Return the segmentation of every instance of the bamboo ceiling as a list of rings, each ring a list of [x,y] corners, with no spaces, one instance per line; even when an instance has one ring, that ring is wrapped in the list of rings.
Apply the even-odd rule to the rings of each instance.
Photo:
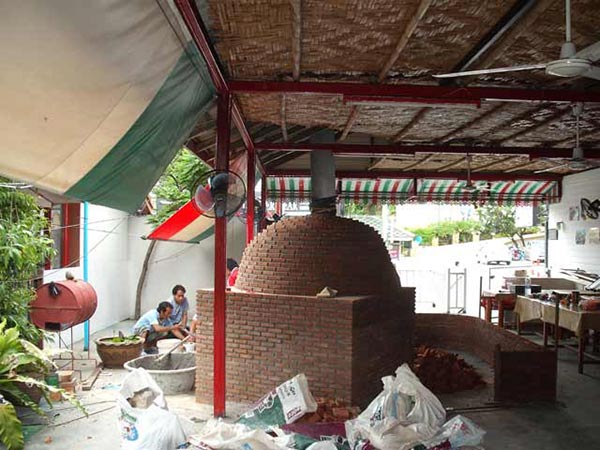
[[[204,14],[219,58],[229,79],[271,81],[351,81],[367,83],[439,84],[431,75],[461,69],[460,64],[512,9],[513,1],[438,0],[209,0]],[[394,104],[353,104],[336,95],[248,93],[236,97],[255,140],[273,142],[305,142],[321,129],[335,130],[339,141],[351,140],[353,136],[369,136],[383,143],[409,143],[573,148],[575,139],[575,120],[568,104],[483,102],[479,108]],[[564,0],[539,0],[467,69],[472,69],[540,63],[557,59],[564,39]],[[543,70],[459,79],[456,84],[479,86],[512,86],[536,89],[573,88],[600,91],[600,82],[588,79],[562,79],[546,75]],[[373,170],[441,170],[454,161],[453,170],[465,170],[466,166],[456,161],[465,155],[445,154],[417,154],[382,158],[355,158],[354,166]],[[533,172],[558,167],[550,173],[569,174],[569,167],[559,167],[561,160],[529,160],[526,155],[473,155],[472,168],[479,171]],[[572,2],[573,40],[579,50],[600,40],[600,0],[579,0]],[[580,124],[582,148],[600,147],[600,104],[587,103]],[[199,126],[188,146],[209,159],[214,151],[214,133],[206,131],[206,123]],[[264,164],[280,168],[293,168],[303,164],[305,156],[262,154]],[[240,137],[232,132],[233,148],[241,147]],[[349,158],[338,158],[341,164],[349,164]]]

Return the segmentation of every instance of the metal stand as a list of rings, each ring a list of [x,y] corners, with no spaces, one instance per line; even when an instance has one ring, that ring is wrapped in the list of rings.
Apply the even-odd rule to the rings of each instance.
[[[448,269],[448,278],[447,276],[448,284],[447,309],[447,313],[466,314],[467,280],[467,270],[466,268],[461,271],[452,271],[452,269]],[[462,288],[463,293],[462,302],[460,298],[460,288],[461,280],[463,285]],[[452,292],[454,292],[454,301],[452,301]]]
[[[63,348],[69,353],[66,356],[61,352],[58,358],[53,358],[53,362],[57,365],[58,370],[72,370],[79,380],[83,391],[87,391],[91,389],[99,374],[102,368],[98,363],[97,359],[91,357],[89,348],[83,352],[75,352],[73,348],[73,329],[71,326],[70,331],[70,345],[65,341],[61,332],[57,332],[58,338],[59,349]],[[92,374],[84,379],[83,376],[83,370],[86,368],[92,368]],[[84,356],[87,352],[87,357]],[[83,365],[87,367],[82,368]]]

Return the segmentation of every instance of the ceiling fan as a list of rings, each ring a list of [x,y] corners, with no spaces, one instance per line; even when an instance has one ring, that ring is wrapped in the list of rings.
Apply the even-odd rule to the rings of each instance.
[[[471,178],[471,164],[472,156],[468,154],[466,155],[467,169],[467,181],[465,185],[461,189],[466,192],[472,192],[487,191],[491,190],[490,184],[486,182],[475,184]]]
[[[573,104],[573,114],[576,119],[576,144],[573,149],[572,158],[562,158],[558,160],[565,161],[561,164],[557,165],[541,170],[536,171],[535,173],[542,173],[555,170],[563,167],[567,167],[574,171],[580,171],[595,167],[600,167],[600,162],[588,159],[585,158],[583,150],[580,145],[580,117],[583,110],[583,103]],[[544,158],[545,160],[556,161],[556,159],[550,158]]]
[[[577,52],[574,44],[571,40],[571,21],[570,0],[565,0],[566,30],[566,40],[562,45],[560,53],[560,59],[545,63],[486,69],[432,75],[437,78],[449,78],[478,75],[519,71],[545,69],[546,74],[561,77],[569,78],[579,76],[600,80],[600,68],[591,65],[600,59],[600,41],[597,42]]]

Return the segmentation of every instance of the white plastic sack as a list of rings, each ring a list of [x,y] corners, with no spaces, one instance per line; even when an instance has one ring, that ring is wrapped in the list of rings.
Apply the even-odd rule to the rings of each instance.
[[[310,445],[306,450],[338,450],[338,449],[335,444],[331,441],[320,441],[318,442],[314,442],[316,443]]]
[[[279,437],[273,437],[269,435],[264,431],[259,429],[251,429],[244,425],[240,424],[230,424],[226,423],[221,420],[209,420],[205,425],[200,433],[189,438],[189,443],[199,448],[217,450],[221,449],[234,450],[288,450],[287,445],[290,441],[289,436]]]
[[[448,440],[451,445],[452,449],[459,448],[464,446],[475,447],[481,444],[484,436],[486,432],[465,416],[457,415],[444,424],[439,434],[429,440],[421,443],[427,448],[432,447]]]
[[[445,411],[442,405],[435,395],[428,390],[411,371],[406,363],[396,370],[396,377],[390,376],[382,378],[384,389],[358,417],[345,423],[347,437],[352,449],[361,441],[367,440],[376,448],[382,450],[402,450],[409,449],[417,443],[431,438],[439,431],[445,419]]]
[[[239,418],[237,422],[253,428],[267,429],[274,426],[278,426],[293,423],[308,412],[315,412],[317,409],[317,404],[312,395],[308,387],[308,383],[305,375],[301,373],[283,383],[274,390],[270,392],[261,399]]]
[[[162,391],[145,369],[137,368],[128,374],[123,381],[122,387],[117,398],[117,406],[120,410],[119,419],[119,428],[121,432],[121,448],[128,450],[171,450],[186,442],[186,436],[177,416],[167,410],[167,406]],[[127,398],[134,398],[136,393],[152,391],[153,400],[149,407],[144,409],[131,406]]]

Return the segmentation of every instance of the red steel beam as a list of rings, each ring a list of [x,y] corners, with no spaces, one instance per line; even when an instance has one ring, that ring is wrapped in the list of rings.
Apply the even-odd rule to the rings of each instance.
[[[215,417],[224,417],[226,401],[226,300],[227,218],[218,216],[215,220],[214,287],[213,346],[214,356],[213,405]],[[217,103],[217,139],[216,170],[229,170],[229,148],[231,113],[231,98],[228,92],[220,94]]]
[[[551,102],[600,102],[600,92],[560,89],[551,90],[485,87],[462,87],[427,85],[403,85],[329,82],[301,82],[251,81],[235,80],[228,83],[229,88],[235,93],[310,93],[315,94],[372,97],[377,97],[383,102],[401,98],[426,101],[437,100],[449,102],[466,100],[475,102],[488,100],[530,102],[544,101]]]
[[[208,36],[208,33],[194,0],[175,0],[176,5],[197,47],[206,62],[209,73],[219,95],[217,117],[217,156],[216,166],[217,170],[227,170],[229,166],[229,149],[230,125],[232,120],[237,128],[248,151],[255,154],[254,144],[226,80]],[[215,271],[214,304],[214,387],[213,405],[215,417],[225,417],[225,389],[226,385],[225,362],[225,334],[226,330],[225,311],[225,298],[226,280],[225,274],[226,262],[226,218],[216,218],[215,223]],[[261,163],[257,161],[261,173],[266,173]],[[254,166],[251,171],[254,175]]]
[[[267,198],[267,176],[263,173],[261,180],[261,200],[260,198],[262,211],[265,213],[265,217],[266,217],[267,205],[266,206]],[[265,222],[266,218],[263,218],[260,222],[259,227],[259,231],[262,231],[265,227],[266,223]]]
[[[255,144],[256,150],[263,151],[298,152],[323,151],[331,151],[338,154],[369,155],[390,155],[424,153],[479,154],[512,155],[528,155],[532,158],[550,157],[561,158],[572,158],[572,148],[534,147],[507,147],[485,146],[433,145],[407,145],[403,144],[381,145],[369,145],[334,143],[329,144],[317,143],[302,143],[298,144],[288,143],[276,143],[262,142]],[[590,148],[585,150],[586,159],[600,159],[600,149]]]
[[[409,103],[429,105],[430,104],[443,106],[444,105],[470,105],[476,108],[481,106],[481,99],[463,99],[461,98],[451,99],[428,97],[385,96],[352,95],[344,95],[343,100],[343,104],[363,104],[380,103],[383,105],[387,103]]]
[[[336,171],[336,178],[351,178],[374,179],[398,178],[403,179],[409,178],[434,179],[445,179],[466,180],[468,176],[466,172],[443,172],[421,171]],[[563,176],[550,174],[509,174],[501,172],[488,172],[479,173],[471,173],[471,180],[492,181],[527,180],[538,181],[559,181]],[[269,172],[268,176],[291,177],[305,177],[310,176],[310,170],[298,169],[284,169],[278,170],[276,169]]]
[[[246,244],[248,244],[254,239],[254,227],[255,219],[254,215],[255,211],[255,194],[254,190],[255,184],[255,164],[256,156],[254,146],[248,148],[247,157],[247,190],[246,213]]]

